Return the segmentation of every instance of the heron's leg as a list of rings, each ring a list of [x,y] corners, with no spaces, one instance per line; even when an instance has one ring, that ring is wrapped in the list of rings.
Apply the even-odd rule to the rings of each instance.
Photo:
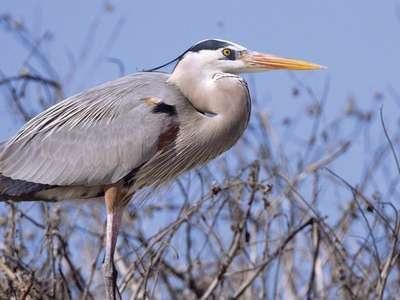
[[[114,264],[114,253],[118,235],[119,228],[121,223],[122,216],[124,207],[120,205],[121,195],[119,188],[116,186],[108,188],[105,192],[105,199],[107,211],[106,236],[105,256],[103,266],[104,279],[105,283],[106,299],[109,300],[116,300],[118,292],[116,284],[117,278],[117,273]]]

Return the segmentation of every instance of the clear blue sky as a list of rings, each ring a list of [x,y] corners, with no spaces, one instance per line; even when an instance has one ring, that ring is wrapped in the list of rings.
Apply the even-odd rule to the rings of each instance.
[[[375,91],[382,91],[385,95],[384,100],[388,122],[398,117],[397,108],[388,93],[389,86],[400,92],[399,60],[400,48],[400,1],[390,0],[382,1],[348,0],[322,1],[318,0],[296,1],[110,1],[116,10],[104,16],[98,24],[93,22],[104,10],[104,1],[2,0],[0,13],[9,13],[21,20],[39,36],[49,29],[54,35],[54,40],[47,46],[49,59],[63,77],[66,97],[105,80],[119,77],[117,66],[106,61],[107,56],[117,58],[123,62],[127,73],[161,64],[174,57],[200,39],[215,37],[231,40],[252,49],[290,57],[305,59],[328,66],[327,71],[295,73],[306,83],[311,86],[320,94],[325,80],[329,77],[331,84],[327,107],[333,111],[343,110],[349,94],[358,98],[363,106],[370,107]],[[265,100],[265,109],[272,112],[273,119],[298,111],[291,96],[291,88],[294,84],[287,71],[254,75],[259,101]],[[8,32],[0,30],[0,68],[6,75],[14,75],[27,55],[27,51],[19,46]],[[72,55],[77,62],[85,43],[90,50],[89,57],[72,82],[65,79],[70,66],[68,58]],[[0,140],[10,136],[21,124],[14,121],[0,103],[0,116],[2,120],[0,131]],[[88,36],[89,28],[97,27],[96,36]],[[120,21],[121,29],[116,35],[115,28]],[[112,39],[112,47],[106,48]]]

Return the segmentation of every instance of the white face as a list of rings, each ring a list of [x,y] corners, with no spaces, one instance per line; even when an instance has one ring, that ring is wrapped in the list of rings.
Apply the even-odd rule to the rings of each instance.
[[[196,52],[190,51],[184,55],[184,57],[180,60],[179,64],[181,64],[191,68],[196,68],[205,72],[215,73],[219,72],[230,73],[239,73],[245,66],[245,62],[241,58],[247,53],[247,49],[240,45],[229,42],[226,42],[230,44],[214,50],[204,49]]]

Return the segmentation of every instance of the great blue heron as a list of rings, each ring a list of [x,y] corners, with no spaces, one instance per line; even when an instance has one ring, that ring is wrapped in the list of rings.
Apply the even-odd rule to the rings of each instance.
[[[246,82],[237,73],[283,69],[296,70],[320,69],[321,66],[308,62],[283,58],[251,51],[240,45],[220,39],[211,39],[198,42],[174,60],[157,68],[127,76],[105,83],[59,102],[29,121],[14,137],[0,145],[0,196],[16,201],[33,200],[60,201],[66,199],[86,199],[104,196],[107,210],[106,247],[103,267],[107,299],[114,299],[116,295],[115,279],[116,275],[113,258],[118,233],[124,208],[136,191],[146,186],[157,186],[171,180],[183,172],[209,161],[233,146],[242,134],[248,124],[251,106],[251,101]],[[177,61],[172,74],[156,72],[160,68]]]

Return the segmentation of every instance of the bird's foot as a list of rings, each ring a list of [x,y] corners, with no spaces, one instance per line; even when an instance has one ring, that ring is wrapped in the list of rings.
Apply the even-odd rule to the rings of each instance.
[[[103,266],[103,273],[105,285],[106,299],[107,300],[115,300],[120,299],[120,296],[117,285],[117,278],[118,274],[113,263],[104,263]]]

